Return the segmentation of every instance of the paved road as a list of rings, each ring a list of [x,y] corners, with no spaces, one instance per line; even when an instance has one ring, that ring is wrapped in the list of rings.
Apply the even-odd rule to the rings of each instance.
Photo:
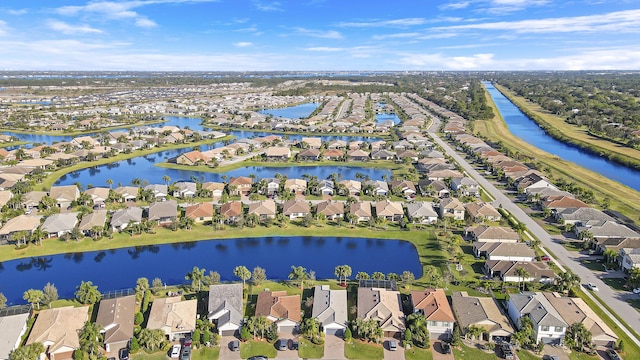
[[[503,193],[481,175],[463,158],[456,152],[448,144],[438,137],[436,132],[439,127],[439,122],[435,120],[429,129],[430,135],[443,149],[449,155],[495,199],[494,204],[510,212],[516,219],[525,224],[529,232],[541,241],[542,245],[551,251],[555,256],[556,260],[581,278],[583,284],[590,282],[596,284],[600,290],[597,296],[612,309],[633,329],[640,329],[640,313],[625,301],[608,286],[596,274],[573,259],[568,250],[555,240],[537,223]],[[610,316],[634,341],[640,347],[640,341],[631,335],[627,329],[614,318]],[[591,298],[595,299],[589,290],[584,292]],[[603,307],[603,312],[608,313]]]

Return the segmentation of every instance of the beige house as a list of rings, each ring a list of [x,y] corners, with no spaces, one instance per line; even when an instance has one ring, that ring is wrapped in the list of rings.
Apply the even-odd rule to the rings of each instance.
[[[134,329],[134,318],[136,302],[135,301],[135,294],[130,296],[101,300],[99,306],[96,323],[101,326],[104,339],[105,350],[109,352],[126,347],[129,341],[133,337]]]
[[[69,306],[61,308],[45,309],[40,311],[26,342],[27,345],[38,342],[43,344],[45,348],[45,353],[50,360],[55,360],[72,359],[73,352],[80,347],[78,333],[88,320],[88,307],[78,307]]]
[[[42,216],[38,216],[20,215],[16,217],[9,220],[4,224],[0,230],[0,237],[7,240],[10,238],[13,233],[21,231],[27,231],[29,234],[35,230],[40,224]]]
[[[288,217],[292,220],[305,217],[306,215],[310,213],[310,206],[308,202],[304,200],[289,200],[282,205],[282,210],[284,215]]]
[[[357,309],[357,317],[365,320],[372,319],[376,320],[380,325],[384,333],[384,337],[400,337],[405,328],[404,322],[405,318],[402,308],[402,304],[399,292],[382,288],[358,287]]]
[[[78,199],[80,195],[80,191],[76,185],[67,185],[63,186],[52,186],[50,190],[49,195],[53,200],[55,200],[60,208],[66,209],[70,207],[72,202]]]
[[[449,197],[441,200],[439,207],[439,214],[441,218],[447,217],[451,217],[455,220],[464,220],[465,214],[465,207],[457,198]]]
[[[455,320],[447,299],[446,295],[443,289],[436,289],[428,288],[424,290],[411,292],[411,299],[414,311],[423,314],[427,321],[427,327],[432,338],[441,338],[448,339],[452,333]]]
[[[387,221],[396,222],[400,221],[404,215],[404,210],[401,202],[397,202],[386,200],[376,202],[375,208],[376,210],[376,217],[386,219]]]
[[[508,340],[515,332],[509,321],[508,317],[502,312],[494,299],[490,297],[474,297],[470,296],[465,292],[454,292],[451,297],[452,307],[460,328],[463,334],[465,333],[467,328],[474,326],[482,328],[484,332],[483,337],[485,340],[494,341],[498,338]]]
[[[162,298],[154,300],[151,308],[147,325],[147,329],[160,329],[164,331],[169,340],[174,341],[185,335],[193,332],[196,326],[197,308],[197,299],[188,300],[182,301],[180,296],[173,296],[175,297]]]
[[[277,209],[275,201],[269,199],[249,204],[248,211],[248,215],[254,214],[258,216],[261,222],[269,218],[273,219],[276,217],[276,213]]]
[[[350,205],[349,209],[349,213],[353,215],[356,223],[365,221],[369,221],[372,217],[371,203],[366,201],[362,201],[358,202],[355,202]]]

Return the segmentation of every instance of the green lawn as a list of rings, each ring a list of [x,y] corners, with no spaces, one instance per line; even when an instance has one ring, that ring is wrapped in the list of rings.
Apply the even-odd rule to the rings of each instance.
[[[517,355],[519,359],[520,360],[540,360],[541,358],[541,356],[539,356],[527,350],[525,350],[519,349],[521,350],[517,350]]]
[[[299,357],[307,359],[321,359],[324,355],[324,345],[317,345],[304,338],[300,337],[299,340],[299,346],[298,353]]]
[[[598,360],[601,358],[598,356],[591,356],[584,353],[580,353],[578,352],[572,351],[569,355],[570,360]],[[632,359],[636,359],[634,358],[629,358]]]
[[[257,341],[251,340],[247,342],[240,345],[240,354],[241,358],[245,359],[254,356],[261,355],[265,356],[269,358],[273,358],[277,356],[277,351],[274,346],[274,344],[263,341]]]
[[[584,266],[593,271],[604,271],[604,267],[603,263],[599,261],[599,259],[595,260],[581,260],[580,263]]]
[[[466,346],[467,345],[462,345],[460,349],[454,347],[453,350],[454,356],[456,360],[495,360],[496,356],[494,352],[489,353],[479,349]]]
[[[614,290],[619,291],[628,291],[626,287],[626,280],[622,278],[603,278],[602,281]]]
[[[429,360],[433,359],[433,355],[431,349],[422,349],[415,347],[413,347],[410,349],[405,350],[405,359],[408,360]]]
[[[149,354],[143,351],[139,351],[139,352],[135,354],[130,358],[133,360],[167,360],[168,358],[167,353],[162,351]]]
[[[204,347],[193,351],[191,359],[194,360],[214,360],[219,358],[220,349],[217,345],[216,347]]]
[[[373,360],[380,359],[384,358],[383,348],[381,345],[369,344],[361,342],[357,340],[352,340],[351,343],[345,343],[345,357],[349,359]]]

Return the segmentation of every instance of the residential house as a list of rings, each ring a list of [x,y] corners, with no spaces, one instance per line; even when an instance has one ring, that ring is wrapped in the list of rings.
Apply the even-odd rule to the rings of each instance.
[[[202,184],[202,189],[205,190],[210,191],[213,198],[219,198],[223,195],[225,187],[225,184],[220,182],[205,182],[203,183]]]
[[[343,180],[338,182],[339,186],[338,188],[339,194],[339,195],[348,196],[359,196],[361,192],[362,187],[362,183],[360,181],[352,180]],[[341,188],[345,189],[347,193],[342,193],[340,190]]]
[[[75,227],[78,222],[78,212],[72,212],[70,213],[61,213],[53,214],[47,217],[41,227],[48,235],[48,237],[60,237],[67,233],[71,233]]]
[[[38,206],[43,197],[48,196],[47,192],[43,191],[31,191],[24,194],[22,200],[21,204],[27,213],[28,212],[35,208],[38,208]]]
[[[308,202],[304,200],[289,200],[282,204],[282,213],[286,216],[291,220],[304,217],[308,214],[310,214],[310,206]]]
[[[355,223],[359,223],[364,221],[368,221],[372,218],[372,214],[371,203],[366,201],[358,201],[360,202],[355,202],[350,205],[349,209],[349,213],[353,215]]]
[[[372,151],[371,155],[370,153],[371,159],[378,160],[393,160],[395,157],[395,153],[387,150],[382,149],[380,149],[382,150]]]
[[[420,180],[418,184],[418,188],[423,195],[430,196],[434,196],[440,198],[440,199],[445,198],[450,196],[450,190],[448,186],[444,181],[438,180]]]
[[[476,257],[480,257],[484,256],[487,260],[500,260],[524,262],[532,262],[536,257],[535,251],[526,244],[522,243],[496,242],[474,242],[473,250]]]
[[[330,196],[334,195],[334,182],[330,180],[320,180],[318,184],[318,186],[316,192],[319,195],[325,195]]]
[[[344,151],[336,149],[327,149],[329,150],[325,150],[322,154],[323,159],[329,160],[333,160],[337,161],[338,160],[342,160],[344,157]]]
[[[206,221],[212,221],[214,214],[214,208],[212,202],[204,202],[198,203],[193,205],[187,206],[185,210],[185,216],[192,219],[197,223],[202,223]]]
[[[520,241],[520,236],[517,232],[510,228],[497,226],[476,225],[465,228],[465,236],[470,237],[473,241],[482,242],[510,242],[514,243]]]
[[[415,196],[417,192],[416,188],[414,183],[408,180],[392,180],[390,183],[391,188],[391,192],[396,195],[401,195],[406,198],[410,198]]]
[[[560,223],[565,225],[570,224],[576,225],[577,224],[587,225],[596,224],[600,224],[609,221],[614,221],[614,218],[613,218],[602,211],[591,207],[573,207],[571,208],[562,208],[553,210],[552,213],[553,217]]]
[[[220,209],[220,213],[225,217],[225,222],[230,223],[236,223],[243,214],[243,209],[241,201],[233,201],[221,205]]]
[[[114,231],[122,231],[130,224],[140,224],[142,220],[143,209],[139,207],[130,207],[125,209],[121,209],[114,212],[111,219],[110,225]]]
[[[253,183],[253,179],[249,177],[233,177],[228,181],[230,195],[235,196],[248,195],[251,189]]]
[[[193,150],[179,155],[176,159],[176,163],[182,165],[188,165],[192,166],[206,164],[208,160],[206,156],[202,152],[198,150]]]
[[[376,196],[388,196],[389,192],[389,188],[387,182],[378,180],[368,180],[363,183],[363,190],[367,195]]]
[[[307,181],[303,179],[297,179],[293,178],[295,179],[288,179],[286,180],[284,185],[284,189],[288,190],[293,193],[298,194],[303,194],[306,192],[307,186]]]
[[[9,190],[0,190],[0,209],[3,205],[4,207],[13,196],[13,193]]]
[[[331,290],[329,285],[317,285],[314,289],[312,313],[311,317],[318,320],[322,330],[326,335],[343,336],[348,324],[347,307],[348,309],[347,298],[347,290]]]
[[[581,298],[564,297],[558,293],[544,292],[543,294],[559,314],[564,321],[568,324],[582,323],[592,336],[592,342],[598,346],[613,347],[617,345],[618,336],[606,324]]]
[[[196,329],[197,307],[197,299],[188,300],[182,301],[180,296],[172,296],[174,297],[161,298],[155,299],[152,304],[147,324],[147,329],[161,329],[170,341],[175,341],[187,334],[191,334]]]
[[[10,219],[4,224],[0,230],[0,238],[6,241],[11,240],[11,235],[16,232],[25,231],[30,234],[41,225],[41,216],[34,216],[26,215],[22,214]]]
[[[26,334],[27,328],[27,324],[31,316],[31,308],[24,306],[19,308],[12,308],[7,311],[0,312],[0,333],[0,360],[8,360],[11,352],[19,347],[22,341],[22,337]],[[15,312],[11,311],[15,309]]]
[[[470,326],[480,327],[483,331],[483,339],[489,341],[494,341],[498,339],[509,341],[511,337],[515,332],[509,321],[508,317],[502,312],[495,299],[491,297],[474,297],[470,296],[465,292],[454,292],[451,297],[451,306],[463,335]]]
[[[376,217],[385,219],[385,220],[393,222],[399,222],[403,218],[404,214],[404,210],[401,202],[396,202],[385,199],[380,201],[376,202],[375,206],[376,212]]]
[[[266,186],[266,190],[265,188],[266,194],[267,196],[272,197],[276,195],[280,192],[280,186],[281,182],[280,179],[276,178],[265,178],[263,179]]]
[[[452,333],[455,320],[453,313],[449,304],[445,293],[443,289],[438,289],[426,288],[428,289],[417,291],[411,291],[411,300],[413,307],[413,311],[423,314],[427,321],[427,328],[432,338],[438,338],[449,339]]]
[[[534,261],[530,262],[503,260],[486,260],[484,267],[484,271],[486,275],[492,278],[499,278],[505,282],[532,282],[536,281],[542,283],[553,283],[556,278],[556,274],[550,269],[546,263]],[[520,268],[524,269],[528,275],[527,277],[523,278],[518,275],[518,269]]]
[[[400,294],[397,290],[390,290],[385,288],[367,287],[362,286],[358,288],[357,307],[357,317],[366,320],[372,319],[378,322],[382,330],[385,337],[391,337],[400,338],[405,328],[405,321]]]
[[[574,227],[574,233],[580,237],[582,233],[587,232],[589,233],[592,239],[599,240],[609,238],[632,237],[640,237],[640,234],[632,230],[627,226],[614,221],[605,221],[601,223],[585,225],[583,224],[579,224]]]
[[[305,147],[311,149],[319,149],[322,145],[322,139],[318,137],[305,137],[300,140],[300,143],[304,144]]]
[[[550,196],[542,199],[541,204],[543,208],[547,208],[551,210],[558,209],[568,208],[589,207],[589,205],[579,200],[569,196]]]
[[[527,315],[533,324],[533,330],[536,344],[541,341],[548,344],[562,344],[568,325],[562,318],[555,308],[541,292],[525,292],[518,294],[511,294],[507,303],[508,314],[511,320],[520,328],[520,319]]]
[[[125,202],[134,202],[137,200],[139,192],[139,188],[134,186],[120,186],[116,188],[113,191],[120,196],[121,200]]]
[[[287,295],[286,291],[273,291],[265,290],[258,293],[255,312],[255,316],[264,316],[270,321],[276,323],[277,327],[279,333],[293,333],[301,320],[301,303],[300,295]]]
[[[473,202],[465,204],[465,208],[467,217],[475,222],[482,222],[487,221],[496,222],[500,221],[502,217],[500,213],[494,206],[489,203],[481,202]]]
[[[185,182],[178,182],[174,183],[173,188],[173,196],[183,199],[196,197],[197,189],[197,184],[194,182],[189,182],[183,181]]]
[[[242,325],[243,317],[243,285],[239,283],[235,284],[225,284],[211,285],[209,289],[208,312],[207,318],[215,324],[219,335],[224,336],[232,336],[236,335]]]
[[[248,215],[254,214],[257,215],[261,222],[267,219],[275,219],[277,210],[277,207],[275,201],[270,199],[260,201],[249,204],[248,211]]]
[[[143,188],[144,190],[149,191],[152,193],[155,200],[157,202],[166,200],[168,195],[168,186],[165,184],[149,184]]]
[[[93,203],[93,208],[103,208],[107,205],[105,204],[109,196],[110,189],[105,187],[93,187],[95,188],[90,188],[84,191],[85,194],[88,195]]]
[[[347,152],[347,158],[351,161],[362,162],[370,160],[370,153],[360,149],[355,149]]]
[[[271,161],[285,161],[291,158],[291,150],[287,147],[270,147],[265,150],[265,156],[266,160]]]
[[[148,219],[151,221],[155,221],[158,225],[162,226],[170,224],[177,220],[178,214],[178,206],[177,201],[173,200],[169,200],[167,201],[155,202],[150,204],[148,211]]]
[[[640,248],[640,237],[612,237],[610,238],[601,238],[593,240],[593,247],[595,247],[597,253],[602,254],[608,249],[612,249],[617,253],[624,248]]]
[[[44,345],[45,353],[49,360],[62,359],[71,359],[75,350],[79,349],[80,345],[79,340],[79,332],[89,319],[88,306],[79,307],[67,306],[66,307],[47,309],[42,309],[39,313],[27,339],[26,344],[40,343]]]
[[[640,266],[640,248],[623,248],[619,250],[618,262],[620,266],[620,270],[628,273],[635,268]]]
[[[296,157],[299,161],[318,161],[320,157],[320,150],[316,149],[308,149],[299,152]]]
[[[327,220],[335,221],[343,218],[344,214],[344,202],[328,201],[324,201],[319,203],[316,207],[316,214],[323,214]]]
[[[476,180],[468,177],[464,177],[462,178],[453,178],[451,182],[451,186],[452,190],[456,192],[459,196],[479,196],[479,186]]]
[[[78,227],[79,230],[82,231],[85,236],[90,236],[94,233],[94,228],[100,227],[103,230],[107,219],[107,210],[102,209],[100,210],[95,210],[94,212],[87,214],[83,216]]]
[[[106,352],[114,351],[122,348],[126,348],[134,333],[134,319],[136,303],[135,295],[100,300],[96,321],[101,328]]]
[[[436,223],[438,219],[438,215],[433,207],[433,203],[429,202],[414,202],[410,203],[407,203],[406,206],[408,218],[411,222],[415,223],[424,224],[431,224]]]
[[[64,186],[52,186],[49,193],[50,197],[55,200],[60,208],[65,209],[69,208],[74,201],[77,200],[80,195],[80,191],[76,185],[66,185]]]
[[[465,207],[457,198],[449,197],[441,200],[439,206],[439,214],[441,218],[447,217],[451,217],[455,220],[464,220],[465,216]]]
[[[447,179],[451,178],[452,180],[458,178],[463,178],[464,176],[463,174],[456,170],[446,169],[442,169],[444,170],[440,170],[430,171],[427,175],[427,179],[430,180],[439,180],[444,181]]]

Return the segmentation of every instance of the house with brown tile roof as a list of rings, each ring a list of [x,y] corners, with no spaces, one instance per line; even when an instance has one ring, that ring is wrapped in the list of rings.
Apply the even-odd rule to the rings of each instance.
[[[265,150],[265,156],[266,160],[271,161],[284,161],[290,158],[291,158],[291,150],[287,147],[270,147]]]
[[[250,191],[253,183],[253,179],[249,177],[244,177],[233,177],[229,180],[228,184],[230,188],[231,196],[247,195]]]
[[[344,156],[344,151],[336,149],[328,149],[322,153],[322,158],[328,160],[341,160]]]
[[[449,338],[453,330],[455,319],[452,311],[447,300],[446,295],[443,289],[436,289],[428,288],[424,290],[411,292],[411,299],[414,312],[418,312],[424,315],[427,320],[427,328],[432,336],[432,338]]]
[[[126,347],[133,336],[134,330],[134,318],[136,302],[135,295],[100,300],[96,323],[102,327],[101,333],[103,334],[105,348],[107,352],[116,350]]]
[[[383,218],[387,220],[387,221],[396,222],[400,221],[404,215],[404,210],[401,202],[390,201],[386,199],[375,203],[376,217]]]
[[[162,329],[169,340],[173,341],[178,339],[186,334],[190,334],[195,330],[197,314],[197,299],[188,300],[182,301],[180,296],[175,296],[171,297],[155,299],[152,304],[146,329]]]
[[[349,213],[355,215],[355,222],[358,223],[364,221],[369,221],[372,217],[372,212],[371,203],[367,201],[358,201],[360,202],[355,202],[350,205],[349,209]]]
[[[270,199],[260,201],[249,204],[248,211],[248,215],[254,214],[259,217],[260,221],[264,221],[267,219],[275,219],[277,210],[277,207],[275,201]]]
[[[69,306],[61,308],[45,309],[40,311],[27,340],[25,344],[29,345],[38,342],[43,344],[45,348],[45,353],[50,360],[55,360],[72,359],[73,352],[80,348],[79,339],[79,332],[85,324],[89,317],[88,311],[89,307],[78,307]]]
[[[496,222],[501,220],[502,216],[494,206],[489,203],[481,202],[473,202],[465,204],[466,216],[471,219],[475,222],[492,221]]]
[[[276,323],[279,332],[288,333],[293,333],[301,320],[301,300],[299,295],[287,295],[286,291],[272,291],[266,290],[258,293],[255,316],[264,316],[270,321]]]
[[[282,213],[286,216],[291,220],[304,217],[311,212],[309,203],[305,200],[289,200],[282,204]]]
[[[200,223],[207,221],[212,221],[214,214],[214,208],[212,202],[204,202],[198,203],[193,205],[187,206],[185,210],[185,216],[194,220],[195,222]]]
[[[508,318],[501,310],[495,300],[491,297],[474,297],[470,296],[465,292],[454,292],[451,297],[452,309],[463,335],[470,326],[475,326],[483,329],[483,339],[489,341],[495,341],[496,336],[507,341],[516,332],[511,325]]]
[[[227,223],[235,223],[243,213],[243,209],[241,201],[233,201],[221,205],[220,210],[220,214],[224,215]]]
[[[369,161],[370,159],[370,153],[366,151],[359,149],[353,149],[347,153],[347,157],[352,161]]]
[[[464,220],[465,214],[465,207],[457,198],[449,197],[441,200],[439,206],[439,214],[441,218],[447,217],[451,217],[455,220]]]
[[[344,215],[344,202],[330,201],[323,201],[316,206],[316,213],[325,215],[327,220],[334,220],[341,219]]]
[[[517,232],[510,228],[506,227],[494,226],[478,225],[476,226],[472,226],[465,228],[465,236],[470,237],[473,241],[484,242],[512,242],[514,243],[520,241],[520,236]]]
[[[176,163],[182,165],[191,165],[189,166],[199,165],[207,162],[208,160],[204,154],[198,150],[187,152],[180,155],[176,158]]]
[[[399,337],[405,329],[405,317],[402,308],[402,304],[399,292],[382,288],[364,287],[358,287],[357,310],[357,317],[365,320],[374,319],[379,323],[385,337]]]
[[[589,207],[589,205],[579,200],[572,197],[566,196],[552,196],[541,200],[541,204],[543,208],[547,208],[552,210],[562,208],[570,208]]]
[[[320,156],[320,150],[318,149],[308,149],[300,152],[296,155],[296,158],[301,161],[315,161],[319,160]]]

